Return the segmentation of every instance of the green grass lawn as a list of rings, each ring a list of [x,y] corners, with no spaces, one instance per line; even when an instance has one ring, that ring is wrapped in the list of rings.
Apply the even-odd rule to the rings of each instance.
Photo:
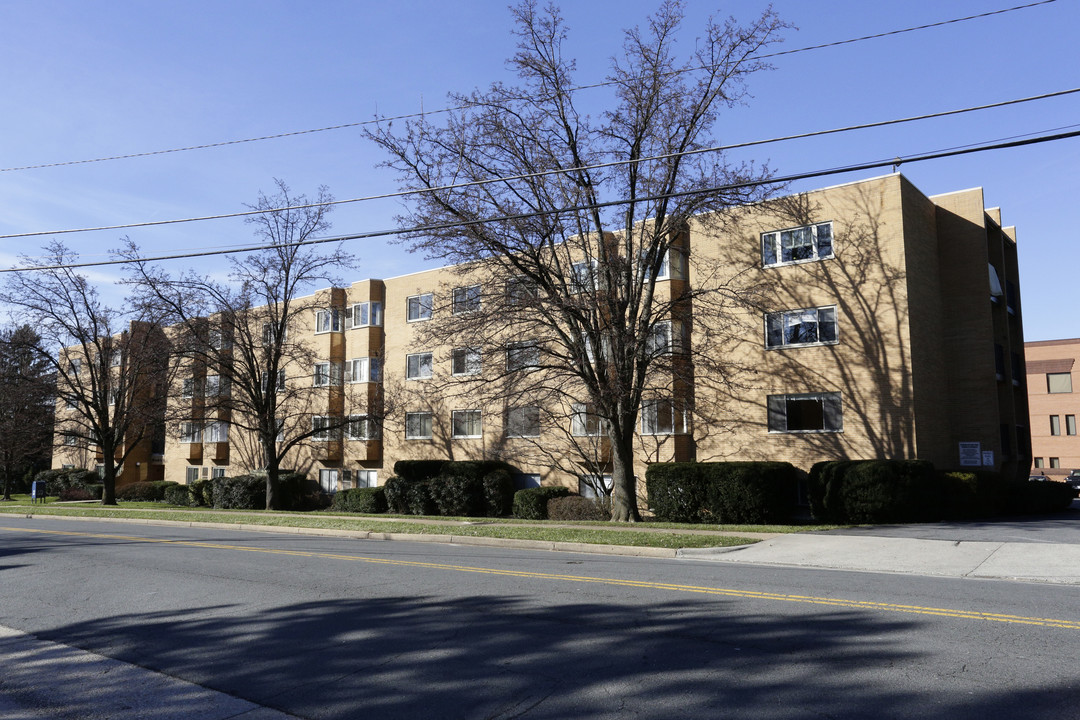
[[[0,513],[116,518],[187,522],[200,522],[343,530],[359,532],[466,536],[642,547],[675,548],[717,547],[750,544],[762,538],[753,536],[762,533],[784,533],[820,529],[826,526],[799,526],[699,525],[649,522],[613,525],[609,523],[528,521],[511,518],[462,518],[348,514],[323,511],[296,513],[180,507],[154,502],[122,502],[116,507],[104,507],[96,503],[60,503],[51,496],[46,503],[31,504],[29,495],[13,495],[13,502],[0,504]]]

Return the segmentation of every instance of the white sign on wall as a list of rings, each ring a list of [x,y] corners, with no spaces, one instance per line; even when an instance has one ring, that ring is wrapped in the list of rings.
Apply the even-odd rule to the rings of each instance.
[[[982,465],[983,456],[982,455],[980,442],[959,442],[959,464],[962,466],[978,466]]]

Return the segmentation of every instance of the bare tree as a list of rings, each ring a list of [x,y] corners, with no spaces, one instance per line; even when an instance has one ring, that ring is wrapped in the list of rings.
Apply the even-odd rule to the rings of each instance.
[[[313,423],[314,396],[320,391],[311,380],[317,353],[300,328],[309,323],[317,309],[299,298],[322,286],[334,284],[333,271],[351,266],[339,245],[327,250],[305,243],[330,229],[331,196],[323,186],[314,199],[292,194],[286,183],[276,179],[277,191],[272,197],[261,194],[252,209],[263,211],[249,219],[265,248],[232,261],[227,283],[191,271],[176,279],[159,268],[142,261],[135,263],[132,281],[138,297],[169,323],[179,349],[177,361],[183,369],[176,379],[187,415],[172,431],[195,435],[215,423],[227,425],[229,445],[249,451],[239,460],[253,470],[265,470],[267,478],[266,508],[280,509],[279,476],[289,454],[314,439],[339,434],[348,421],[342,413],[330,414],[324,423]],[[138,260],[138,249],[130,242],[123,255]],[[326,307],[329,319],[335,317],[333,308]]]
[[[3,500],[11,501],[11,483],[13,476],[34,468],[46,469],[51,455],[54,409],[52,376],[47,358],[40,353],[40,336],[31,326],[24,324],[0,331],[0,384],[3,388],[0,398],[0,470],[4,477]]]
[[[58,241],[47,246],[45,259],[25,260],[27,267],[48,265],[48,269],[14,272],[0,296],[19,320],[32,326],[38,335],[35,342],[24,347],[45,359],[56,377],[56,434],[61,440],[61,452],[94,451],[103,469],[103,504],[114,505],[116,481],[131,453],[144,452],[160,430],[165,408],[166,371],[170,349],[159,322],[145,307],[112,308],[101,301],[96,287],[70,267],[77,257]]]
[[[613,481],[613,520],[638,520],[637,487],[633,469],[634,441],[642,403],[662,403],[673,425],[687,412],[695,364],[717,362],[697,336],[692,347],[672,334],[689,330],[690,314],[721,313],[737,298],[716,268],[695,268],[698,282],[690,286],[687,231],[691,218],[722,220],[721,210],[761,197],[751,182],[767,177],[767,170],[727,162],[719,152],[697,153],[715,143],[711,134],[721,109],[744,101],[747,76],[767,66],[755,57],[785,26],[770,9],[750,25],[708,22],[686,60],[677,59],[674,40],[683,18],[682,2],[665,1],[643,30],[626,31],[622,57],[614,59],[609,79],[615,92],[610,109],[595,118],[575,107],[574,63],[561,52],[568,30],[554,5],[542,11],[529,0],[513,9],[519,52],[508,62],[522,80],[520,88],[494,84],[489,90],[450,96],[451,105],[466,108],[450,114],[442,127],[422,119],[399,129],[386,123],[369,136],[385,149],[405,188],[418,191],[403,222],[424,229],[410,236],[412,247],[444,261],[464,264],[461,272],[483,278],[484,294],[472,316],[450,313],[448,322],[433,323],[425,330],[459,346],[499,347],[515,336],[536,344],[524,364],[512,362],[495,379],[485,374],[481,384],[491,405],[543,408],[551,425],[577,426],[576,438],[604,436],[599,462],[610,468]]]

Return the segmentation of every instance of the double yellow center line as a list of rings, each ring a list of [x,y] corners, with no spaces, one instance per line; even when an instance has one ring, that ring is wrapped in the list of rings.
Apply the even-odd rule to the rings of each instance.
[[[396,566],[552,581],[587,583],[598,585],[681,592],[753,600],[787,602],[873,611],[901,613],[1075,630],[1080,630],[1080,621],[1033,617],[892,603],[720,588],[635,580],[476,567],[439,563],[399,560],[353,555],[319,552],[311,552],[194,541],[160,539],[137,536],[19,528],[0,526],[0,530],[57,536],[104,539],[130,542],[155,543],[186,547],[272,554]]]

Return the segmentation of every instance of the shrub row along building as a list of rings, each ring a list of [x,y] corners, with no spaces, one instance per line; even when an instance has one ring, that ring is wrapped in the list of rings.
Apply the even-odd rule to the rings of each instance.
[[[927,198],[898,173],[696,218],[659,266],[654,297],[669,313],[649,327],[643,346],[654,359],[639,399],[633,465],[641,484],[648,464],[657,461],[778,460],[807,469],[816,461],[846,458],[921,458],[952,469],[995,469],[1014,476],[1027,473],[1031,460],[1016,242],[1012,228],[1002,228],[998,209],[985,209],[980,188]],[[297,301],[304,307],[287,324],[285,341],[298,348],[258,388],[278,392],[281,439],[307,434],[286,456],[283,467],[306,473],[328,490],[383,484],[398,459],[504,459],[520,471],[519,485],[563,484],[588,495],[602,490],[613,459],[605,428],[572,377],[560,375],[560,368],[594,363],[609,350],[588,337],[535,336],[521,314],[550,301],[526,278],[494,278],[480,262],[322,290]],[[180,349],[170,364],[169,396],[160,433],[128,458],[118,484],[147,479],[187,480],[248,472],[265,464],[249,423],[240,422],[230,371]],[[264,336],[254,344],[275,342],[273,327],[253,312],[241,327],[210,317],[204,341],[242,361],[240,335]],[[586,251],[567,264],[567,305],[598,293],[595,270]],[[93,452],[57,442],[56,467],[93,463]]]

